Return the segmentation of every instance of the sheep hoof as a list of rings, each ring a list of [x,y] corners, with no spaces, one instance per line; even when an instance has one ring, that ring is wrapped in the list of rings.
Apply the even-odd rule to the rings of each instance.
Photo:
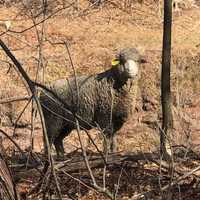
[[[116,145],[115,147],[111,147],[109,153],[113,153],[117,152],[117,150]]]
[[[111,139],[110,147],[109,152],[112,153],[117,152],[117,145],[116,136],[113,136]]]
[[[59,153],[58,155],[57,153],[57,157],[56,160],[59,161],[63,161],[65,157],[64,154],[65,153]]]

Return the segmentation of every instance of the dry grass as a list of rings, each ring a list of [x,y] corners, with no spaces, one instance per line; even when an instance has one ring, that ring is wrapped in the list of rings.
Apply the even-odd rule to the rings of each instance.
[[[123,5],[118,8],[112,4],[105,4],[103,7],[90,9],[84,12],[78,13],[72,9],[66,9],[45,22],[45,39],[42,51],[44,58],[45,74],[44,78],[45,82],[60,78],[64,78],[72,75],[72,71],[66,49],[63,45],[50,44],[66,40],[69,45],[71,55],[78,74],[86,73],[91,74],[101,71],[110,66],[110,62],[115,54],[118,50],[127,46],[133,46],[138,48],[145,56],[148,63],[142,66],[142,75],[136,113],[125,125],[119,132],[118,141],[120,151],[153,151],[158,149],[159,145],[159,136],[155,124],[160,124],[160,78],[161,58],[162,36],[162,18],[158,16],[156,4],[146,0],[144,4],[134,4],[131,9],[120,9]],[[199,129],[194,124],[199,120],[200,80],[200,61],[199,57],[200,53],[200,49],[198,45],[200,40],[200,25],[199,21],[200,13],[198,9],[186,9],[179,14],[174,13],[173,24],[173,47],[172,51],[173,55],[172,64],[172,88],[174,105],[179,105],[182,112],[187,114],[194,123],[189,123],[189,127],[184,128],[179,116],[176,117],[176,132],[175,143],[181,144],[185,142],[186,135],[185,130],[190,131],[193,144],[199,146],[198,138]],[[38,56],[38,41],[35,28],[19,34],[9,33],[1,37],[13,51],[31,77],[35,79],[38,64],[36,59]],[[7,74],[8,65],[0,61],[2,67],[0,69],[0,98],[22,95],[26,95],[26,90],[14,70],[10,70]],[[24,12],[19,13],[19,4],[7,8],[0,6],[0,20],[12,20],[11,30],[22,30],[32,25],[32,22]],[[30,146],[30,130],[19,129],[17,132],[19,137],[16,140],[24,150]],[[36,123],[37,129],[35,133],[35,151],[41,151],[43,147],[41,128],[39,122]],[[72,134],[64,140],[67,153],[68,152],[75,149],[78,145],[76,134]],[[81,199],[104,199],[100,196],[96,196],[91,192]],[[13,111],[17,115],[25,104],[17,104]],[[80,5],[82,10],[89,5],[87,0],[81,0]],[[25,114],[22,119],[26,121],[30,120],[30,114]],[[2,51],[0,51],[0,60],[7,60]],[[6,141],[4,141],[5,146],[11,150],[13,147]],[[53,12],[57,7],[53,7],[49,12]],[[11,132],[11,128],[3,128],[7,131]],[[97,136],[98,145],[101,146],[99,139]],[[0,31],[4,31],[4,27],[0,27]],[[40,17],[35,20],[39,21],[43,18]],[[41,32],[41,25],[37,27]],[[94,130],[90,132],[94,135]]]

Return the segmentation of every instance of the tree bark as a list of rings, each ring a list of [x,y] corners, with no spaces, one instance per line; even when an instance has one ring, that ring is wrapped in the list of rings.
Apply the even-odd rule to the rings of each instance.
[[[171,106],[171,99],[170,78],[171,58],[171,42],[172,12],[172,0],[164,0],[164,15],[163,36],[163,41],[162,58],[162,62],[161,83],[161,93],[162,113],[163,120],[162,123],[162,129],[160,133],[160,146],[161,154],[163,158],[167,158],[169,157],[169,153],[167,153],[166,142],[167,136],[170,129],[172,129],[173,125],[173,120]]]
[[[18,198],[15,188],[15,185],[12,178],[10,171],[6,162],[0,151],[0,199],[3,200],[17,200]]]

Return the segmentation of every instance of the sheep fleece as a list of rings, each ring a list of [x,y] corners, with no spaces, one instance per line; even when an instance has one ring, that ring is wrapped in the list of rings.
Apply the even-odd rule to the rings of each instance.
[[[137,91],[137,80],[128,80],[126,84],[120,88],[116,89],[113,88],[113,81],[109,80],[109,82],[106,77],[98,80],[98,75],[93,75],[91,76],[81,76],[77,77],[77,81],[79,88],[79,105],[77,108],[77,90],[76,83],[74,78],[64,79],[57,80],[50,83],[48,87],[61,99],[68,105],[71,111],[76,110],[76,114],[93,126],[99,125],[101,129],[103,129],[107,135],[111,134],[111,130],[115,132],[120,129],[123,124],[128,118],[135,106],[136,97]],[[61,105],[54,102],[49,96],[53,96],[50,94],[46,95],[43,91],[40,97],[40,101],[42,105],[44,114],[45,122],[47,127],[48,133],[48,137],[53,140],[59,136],[61,130],[65,127],[66,130],[70,128],[70,131],[75,128],[73,116],[68,113]],[[86,125],[80,122],[80,126],[90,130]],[[67,136],[70,133],[66,133]],[[66,118],[67,120],[63,119]]]

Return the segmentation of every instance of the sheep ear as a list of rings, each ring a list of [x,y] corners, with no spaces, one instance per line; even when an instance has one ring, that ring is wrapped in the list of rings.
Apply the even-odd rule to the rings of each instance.
[[[114,66],[115,66],[119,64],[121,62],[117,59],[113,59],[111,63],[113,67]]]

